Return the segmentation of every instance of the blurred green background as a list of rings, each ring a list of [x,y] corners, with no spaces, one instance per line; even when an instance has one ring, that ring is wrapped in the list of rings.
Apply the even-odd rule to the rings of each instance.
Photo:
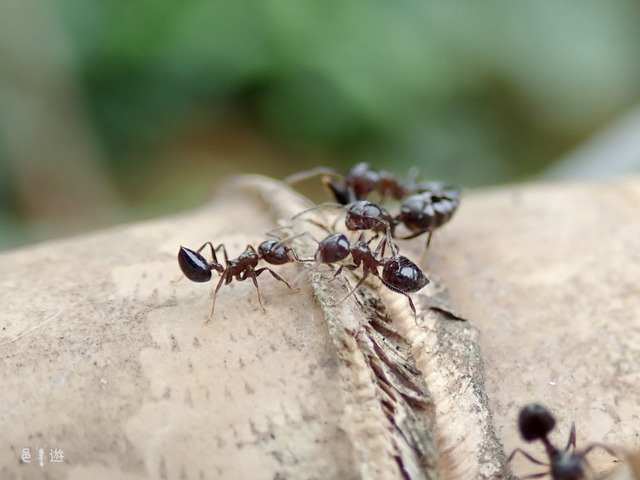
[[[263,1],[59,0],[50,2],[24,1],[0,2],[0,248],[187,209],[201,202],[215,183],[232,174],[255,172],[280,177],[323,164],[343,171],[361,160],[404,177],[414,165],[424,178],[471,187],[534,179],[608,175],[636,169],[640,159],[637,105],[640,98],[640,3],[628,1],[498,1],[472,2],[394,1]]]

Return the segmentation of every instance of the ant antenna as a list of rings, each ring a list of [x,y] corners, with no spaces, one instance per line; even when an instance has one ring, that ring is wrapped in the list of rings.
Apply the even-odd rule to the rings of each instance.
[[[289,184],[294,184],[314,177],[319,175],[323,175],[332,176],[338,178],[343,178],[343,175],[328,167],[318,167],[313,169],[305,171],[292,174],[288,176],[283,179],[283,183]]]

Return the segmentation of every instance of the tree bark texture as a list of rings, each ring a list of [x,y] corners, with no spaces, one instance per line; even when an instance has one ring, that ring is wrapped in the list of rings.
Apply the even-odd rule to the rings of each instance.
[[[594,441],[631,451],[640,445],[640,189],[640,178],[594,183],[521,185],[466,193],[452,222],[437,232],[421,265],[432,283],[412,296],[419,314],[415,320],[406,298],[383,287],[375,278],[344,302],[338,303],[358,281],[357,270],[334,277],[331,268],[289,264],[272,268],[296,288],[291,290],[264,271],[258,280],[266,313],[261,309],[251,280],[221,286],[214,318],[207,324],[215,282],[200,285],[181,278],[176,256],[180,244],[195,249],[205,242],[224,243],[231,258],[266,239],[268,230],[285,237],[306,231],[318,240],[328,235],[318,224],[332,225],[334,213],[312,212],[293,222],[289,218],[308,207],[308,201],[280,183],[260,177],[242,177],[219,189],[212,201],[197,211],[0,254],[0,296],[2,300],[0,424],[0,477],[68,479],[300,479],[450,479],[505,478],[542,471],[522,458],[505,467],[506,453],[519,446],[544,459],[543,450],[520,440],[515,419],[521,406],[534,400],[546,404],[559,420],[551,440],[564,446],[573,420],[577,424],[578,448]],[[301,257],[311,259],[317,244],[305,234],[290,241]],[[425,243],[422,239],[398,242],[402,253],[419,262]],[[595,450],[588,458],[596,473],[610,470],[615,463],[604,453]],[[63,463],[50,462],[51,448],[64,451]],[[632,461],[623,476],[615,478],[634,478]],[[23,449],[30,448],[30,463],[23,460]],[[42,467],[37,457],[41,447],[46,455]]]

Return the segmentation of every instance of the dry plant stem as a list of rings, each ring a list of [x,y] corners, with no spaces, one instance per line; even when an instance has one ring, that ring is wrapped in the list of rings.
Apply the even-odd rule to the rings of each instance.
[[[517,412],[524,403],[540,400],[557,412],[559,441],[565,441],[572,420],[578,427],[578,446],[598,441],[626,451],[640,448],[638,406],[640,308],[638,277],[640,179],[592,184],[515,186],[487,192],[469,192],[452,222],[434,235],[425,270],[433,283],[414,296],[420,327],[416,326],[405,298],[371,281],[341,305],[335,305],[358,279],[346,273],[327,284],[328,266],[313,270],[295,293],[270,277],[259,279],[266,314],[261,311],[251,282],[233,282],[219,291],[214,319],[207,325],[214,285],[178,281],[177,246],[197,247],[207,240],[225,244],[231,256],[264,240],[275,219],[286,219],[309,204],[277,182],[251,176],[229,186],[204,208],[184,214],[0,254],[0,302],[2,306],[0,378],[0,479],[29,478],[40,473],[53,480],[74,479],[327,478],[499,478],[504,456],[493,432],[491,418],[508,450],[523,446],[516,429]],[[42,446],[64,449],[64,464],[22,464],[22,450],[30,446],[32,455]],[[291,240],[302,258],[310,258],[316,245],[304,236]],[[289,263],[276,269],[285,280],[292,281],[306,267]],[[611,468],[611,458],[591,452],[589,460],[597,473]],[[441,283],[446,283],[454,304],[470,322],[449,320],[451,305]],[[422,243],[400,242],[401,253],[415,259],[421,254]],[[638,471],[636,458],[626,465],[626,480]],[[514,459],[513,468],[520,475],[532,474]],[[294,228],[314,230],[312,224],[300,221]]]
[[[389,349],[389,337],[381,336],[373,326],[376,312],[362,305],[355,307],[353,302],[335,306],[335,299],[342,295],[326,282],[330,276],[314,270],[310,275],[316,297],[325,314],[333,341],[340,354],[345,402],[360,406],[357,417],[351,416],[351,429],[346,428],[360,456],[359,460],[364,478],[379,478],[372,472],[383,472],[381,478],[498,478],[507,476],[504,468],[505,454],[495,434],[484,388],[484,372],[481,354],[477,342],[477,330],[465,322],[453,321],[444,314],[447,310],[447,300],[444,291],[431,290],[415,295],[421,306],[420,327],[416,327],[405,297],[380,289],[382,296],[402,331],[394,337],[405,340]],[[277,217],[292,217],[297,207],[288,192],[260,181],[253,184],[271,204]],[[409,361],[419,375],[401,374],[403,380],[394,384],[383,370],[402,368]],[[378,293],[368,288],[365,297],[377,297]],[[362,428],[355,428],[363,422],[367,427],[364,436]],[[406,385],[413,394],[407,394]],[[369,434],[378,431],[374,438]]]

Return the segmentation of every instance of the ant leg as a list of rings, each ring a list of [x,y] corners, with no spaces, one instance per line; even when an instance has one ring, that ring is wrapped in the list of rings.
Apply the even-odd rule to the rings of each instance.
[[[248,267],[244,274],[239,280],[245,280],[250,277],[256,289],[259,302],[264,314],[266,310],[262,302],[259,290],[257,279],[256,271],[252,267]]]
[[[546,476],[549,475],[549,472],[542,472],[540,473],[528,475],[524,477],[520,477],[521,480],[524,480],[537,478],[541,478]]]
[[[600,448],[606,452],[613,457],[617,459],[619,456],[618,452],[617,452],[610,447],[606,445],[599,443],[590,443],[581,453],[583,460],[585,456],[594,449],[596,448]]]
[[[427,240],[426,245],[426,250],[430,249],[429,248],[433,233],[433,231],[429,231]]]
[[[359,289],[362,285],[368,276],[369,272],[365,270],[362,277],[356,284],[352,290],[343,298],[335,305],[337,305],[341,304],[343,302]],[[346,269],[350,266],[346,265],[345,267]]]
[[[392,257],[397,257],[398,255],[397,248],[394,242],[393,241],[393,237],[392,237],[390,225],[387,222],[386,227],[386,233],[387,243],[388,243],[392,253]]]
[[[216,257],[215,254],[215,250],[216,250],[213,246],[212,242],[208,241],[209,242],[206,242],[196,250],[195,249],[196,253],[200,253],[207,245],[210,246],[212,254],[212,256],[215,260]],[[218,249],[220,247],[219,245]]]
[[[225,261],[225,265],[228,265],[229,261],[227,252],[225,247],[224,244],[220,244],[215,250],[216,251],[220,249],[222,249],[224,255]],[[215,257],[215,253],[214,251],[214,255]]]
[[[341,265],[335,273],[329,282],[332,282],[342,271],[345,268],[352,271],[357,269],[358,267],[354,265],[350,265],[349,264],[345,265]]]
[[[208,245],[210,248],[212,257],[212,261],[208,264],[211,268],[215,265],[219,265],[219,263],[216,255],[216,251],[222,247],[223,251],[225,251],[225,259],[228,264],[228,260],[226,256],[226,250],[224,250],[224,245],[220,244],[219,246],[214,248],[214,247],[211,241],[206,242],[194,252],[199,253]],[[218,268],[213,267],[217,271],[219,271]]]
[[[387,241],[387,237],[383,237],[377,247],[374,253],[374,258],[377,258],[380,253],[380,255],[381,259],[384,255],[385,249]]]
[[[412,300],[410,296],[407,294],[403,292],[401,293],[406,296],[408,299],[411,310],[412,309],[414,316],[414,321],[417,327],[419,325],[417,321],[417,314],[416,309]]]
[[[567,445],[565,448],[565,451],[569,451],[570,447],[573,454],[575,452],[576,444],[576,433],[575,422],[572,422],[572,424],[571,428]]]
[[[225,254],[225,260],[228,264],[228,260],[225,249],[224,244],[220,244],[219,246],[214,248],[213,244],[210,241],[206,242],[196,250],[196,253],[199,253],[208,245],[210,248],[212,256],[212,260],[209,264],[210,268],[217,264],[219,267],[219,262],[216,255],[216,251],[222,248]],[[216,271],[220,272],[219,268],[213,267]]]
[[[538,465],[548,466],[549,464],[541,461],[535,458],[523,450],[519,448],[516,448],[510,455],[507,460],[507,463],[510,463],[517,453],[519,453],[526,457],[529,461]]]
[[[218,291],[219,291],[222,285],[224,280],[227,278],[227,274],[225,270],[225,273],[222,274],[214,292],[211,312],[209,317],[205,322],[205,324],[209,322],[213,317],[215,309],[215,305]]]
[[[383,279],[381,278],[382,283],[388,288],[393,291],[402,295],[406,296],[409,302],[409,305],[414,315],[414,320],[416,324],[416,326],[420,326],[417,321],[417,312],[414,304],[409,294],[400,290],[392,285],[391,285]]]
[[[408,236],[404,237],[399,237],[396,239],[403,240],[410,240],[416,238],[426,232],[424,231],[419,231],[421,232],[416,232]]]
[[[286,281],[276,273],[274,271],[267,267],[263,267],[255,271],[255,276],[257,277],[264,271],[268,271],[275,279],[285,283],[289,289],[294,290],[294,288]]]

